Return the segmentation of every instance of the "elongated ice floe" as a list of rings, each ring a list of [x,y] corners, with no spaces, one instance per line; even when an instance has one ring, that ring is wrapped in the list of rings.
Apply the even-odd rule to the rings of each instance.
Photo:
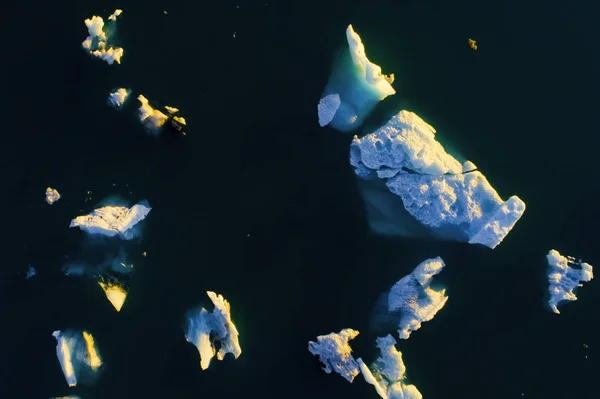
[[[116,108],[121,108],[130,95],[131,91],[130,89],[123,88],[119,88],[109,94],[108,100],[108,104],[113,107]]]
[[[109,25],[105,26],[104,20],[98,16],[92,16],[92,18],[84,20],[85,24],[88,29],[89,36],[82,42],[82,47],[93,56],[102,59],[111,65],[115,62],[120,64],[124,51],[122,48],[108,44],[109,39],[115,28],[115,24],[117,16],[121,15],[122,11],[118,9],[108,17]]]
[[[54,331],[52,335],[57,339],[57,356],[69,388],[75,386],[80,382],[86,385],[92,385],[95,381],[102,369],[103,363],[98,351],[96,343],[92,335],[87,330],[63,330],[59,331]]]
[[[577,298],[574,292],[575,288],[583,286],[582,282],[590,282],[593,278],[593,267],[589,264],[569,256],[562,256],[558,251],[553,249],[548,252],[547,259],[550,270],[548,274],[550,298],[548,302],[553,312],[560,315],[560,312],[557,307],[560,302],[567,301],[576,301]],[[572,266],[577,266],[577,269]]]
[[[462,165],[435,140],[436,131],[416,114],[408,111],[401,111],[384,126],[361,138],[355,136],[350,148],[350,162],[362,183],[361,187],[369,209],[369,219],[372,229],[377,233],[395,235],[429,235],[439,238],[481,244],[493,249],[501,243],[525,211],[525,203],[515,195],[504,202],[480,171],[475,170],[475,165],[469,161]]]
[[[186,340],[196,346],[199,352],[201,369],[204,370],[209,367],[211,359],[216,355],[218,360],[223,360],[226,354],[230,353],[237,359],[242,353],[238,338],[239,334],[236,327],[231,319],[230,306],[223,296],[207,290],[207,294],[214,305],[214,309],[211,313],[202,307],[188,311],[186,315],[186,326],[184,332]],[[219,343],[221,349],[216,350],[215,342]]]
[[[407,384],[405,381],[405,375],[406,369],[402,357],[402,353],[395,348],[396,341],[390,334],[385,337],[377,338],[376,342],[381,354],[371,366],[367,367],[360,357],[357,361],[361,371],[366,382],[374,386],[381,398],[386,399],[422,399],[422,395],[414,385]]]
[[[319,357],[320,362],[324,365],[323,370],[328,374],[334,371],[350,382],[360,373],[358,364],[352,355],[352,350],[348,342],[359,335],[359,331],[347,328],[337,333],[332,333],[317,337],[317,342],[309,341],[308,349],[312,354]]]
[[[354,30],[350,24],[346,31],[346,37],[348,44],[348,50],[334,67],[318,107],[319,121],[321,126],[329,125],[338,131],[347,132],[354,130],[360,126],[378,102],[396,93],[391,84],[394,80],[394,75],[384,75],[380,66],[373,63],[367,58],[364,45],[359,35]]]
[[[58,191],[50,187],[49,186],[46,190],[45,195],[45,199],[48,204],[51,205],[60,199],[61,196]]]
[[[78,227],[82,230],[90,234],[99,234],[111,237],[116,236],[125,239],[132,239],[135,235],[131,230],[134,226],[143,220],[151,210],[150,205],[140,203],[129,208],[122,206],[107,206],[96,209],[91,213],[87,215],[77,217],[72,220],[69,227]]]

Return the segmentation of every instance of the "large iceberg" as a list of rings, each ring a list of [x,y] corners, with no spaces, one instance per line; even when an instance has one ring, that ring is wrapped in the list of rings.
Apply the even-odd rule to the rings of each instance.
[[[367,58],[364,45],[360,37],[353,29],[352,25],[348,25],[346,32],[346,36],[348,44],[348,49],[335,66],[323,93],[318,108],[319,122],[321,126],[329,125],[338,131],[347,132],[354,130],[360,126],[378,102],[396,93],[391,84],[394,80],[394,75],[384,75],[380,66],[373,63]]]
[[[52,335],[57,339],[57,356],[68,385],[71,387],[75,386],[80,382],[86,385],[92,385],[95,381],[102,369],[103,363],[98,351],[96,343],[93,337],[88,331],[82,330],[62,330],[60,331],[54,331]]]
[[[547,255],[547,259],[550,270],[548,274],[550,297],[548,303],[554,313],[560,314],[557,307],[560,302],[565,301],[576,301],[577,298],[573,290],[582,286],[581,282],[590,282],[593,278],[593,267],[589,264],[569,256],[562,256],[558,251],[553,249]],[[577,269],[571,266],[577,266]]]
[[[211,359],[216,355],[218,360],[222,360],[227,353],[231,353],[236,359],[240,356],[242,351],[238,339],[239,334],[234,324],[231,319],[229,303],[222,296],[207,290],[207,294],[215,306],[212,313],[203,308],[197,308],[187,312],[186,317],[186,326],[184,331],[186,340],[197,347],[200,355],[200,364],[202,371],[209,367]],[[217,352],[216,344],[221,345]]]
[[[88,37],[82,42],[82,47],[93,56],[102,59],[111,65],[115,62],[120,64],[124,51],[122,48],[108,44],[107,43],[115,28],[116,17],[122,15],[122,10],[118,9],[108,17],[109,25],[105,26],[104,20],[98,16],[94,16],[93,17],[84,21],[89,33]]]
[[[400,339],[408,339],[411,333],[419,329],[422,322],[430,321],[445,305],[448,299],[445,293],[445,289],[434,290],[430,285],[434,277],[444,268],[445,264],[439,256],[422,262],[414,269],[412,273],[402,278],[393,286],[389,292],[384,293],[378,302],[372,321],[377,325],[384,323],[396,323]]]
[[[69,227],[79,227],[84,231],[90,234],[99,234],[110,237],[118,236],[120,238],[128,240],[135,237],[136,233],[132,228],[146,217],[152,208],[147,203],[143,202],[135,205],[130,208],[123,206],[107,206],[96,209],[91,214],[76,217],[71,222]]]
[[[405,376],[406,368],[402,359],[402,353],[395,348],[396,341],[390,334],[385,337],[376,338],[377,346],[380,350],[381,354],[369,368],[360,357],[357,361],[361,371],[366,382],[374,386],[378,394],[384,399],[422,399],[422,395],[414,385],[410,385],[405,382]]]
[[[366,200],[371,228],[378,234],[417,236],[428,235],[440,238],[481,244],[493,248],[500,244],[525,211],[525,203],[515,195],[504,202],[481,172],[477,171],[474,164],[468,161],[462,164],[447,152],[435,138],[436,130],[414,113],[402,110],[384,126],[361,138],[355,136],[350,149],[350,162],[360,180],[359,184]]]
[[[317,342],[309,341],[308,350],[314,355],[319,356],[320,362],[324,365],[323,370],[328,374],[334,371],[339,374],[351,383],[359,373],[359,365],[352,355],[352,350],[348,342],[359,335],[359,331],[347,328],[337,333],[332,333],[317,337]]]

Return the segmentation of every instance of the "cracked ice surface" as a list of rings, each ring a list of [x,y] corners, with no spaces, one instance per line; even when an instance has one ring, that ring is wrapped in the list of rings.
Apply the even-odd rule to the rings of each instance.
[[[151,207],[141,204],[137,204],[129,208],[122,206],[107,206],[96,209],[91,214],[76,217],[71,222],[69,227],[79,227],[84,231],[90,234],[100,234],[111,237],[118,235],[125,239],[129,239],[133,238],[133,234],[126,234],[131,228],[144,219],[151,209]]]
[[[317,337],[317,342],[309,342],[308,350],[314,355],[318,355],[321,362],[324,365],[323,370],[328,374],[334,371],[339,374],[350,382],[360,373],[358,364],[351,354],[352,350],[348,342],[358,336],[359,332],[355,330],[347,328],[342,330],[338,333],[332,333]]]
[[[404,209],[422,225],[435,235],[450,237],[455,240],[482,244],[494,249],[504,239],[525,211],[525,203],[515,195],[504,202],[481,172],[474,170],[475,165],[468,161],[463,165],[450,155],[435,138],[436,131],[416,114],[408,111],[401,111],[385,125],[374,132],[361,138],[355,136],[350,151],[350,163],[355,169],[356,176],[364,180],[380,180],[384,182],[389,192],[401,199]]]
[[[563,256],[557,251],[553,249],[548,252],[547,259],[550,270],[548,277],[550,298],[548,302],[553,312],[560,314],[557,307],[560,302],[565,301],[576,301],[577,297],[574,293],[574,289],[582,286],[581,282],[590,282],[593,278],[593,267],[589,264],[581,261],[569,256]],[[578,266],[578,269],[571,266]]]

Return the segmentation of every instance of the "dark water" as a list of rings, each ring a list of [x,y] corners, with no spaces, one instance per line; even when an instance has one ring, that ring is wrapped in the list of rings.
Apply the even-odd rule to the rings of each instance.
[[[355,352],[369,362],[376,354],[368,325],[369,311],[380,294],[427,257],[442,256],[448,265],[439,277],[450,298],[445,308],[407,341],[400,342],[409,378],[426,398],[596,398],[600,295],[597,280],[580,289],[578,302],[564,306],[560,316],[549,313],[543,304],[546,287],[544,255],[552,248],[598,264],[597,147],[599,68],[597,7],[585,2],[521,2],[361,1],[264,1],[230,2],[121,2],[15,3],[5,12],[4,41],[5,117],[1,144],[5,238],[2,284],[0,398],[45,398],[77,393],[83,398],[297,398],[377,398],[375,390],[358,377],[353,385],[336,375],[325,375],[307,349],[308,340],[349,326],[362,332],[353,342]],[[397,94],[383,101],[365,129],[375,127],[401,108],[415,111],[438,130],[440,140],[475,163],[504,198],[518,194],[529,207],[507,239],[495,250],[455,243],[374,237],[368,232],[363,205],[347,160],[350,138],[317,126],[316,106],[336,51],[345,45],[344,29],[350,22],[365,41],[368,57],[396,76]],[[128,300],[120,313],[116,312],[92,281],[66,278],[59,273],[66,256],[81,249],[82,233],[67,227],[71,218],[114,193],[135,201],[147,198],[154,208],[146,221],[141,249],[149,255],[132,254],[137,271]],[[239,359],[212,363],[208,371],[200,371],[196,348],[186,343],[181,329],[185,310],[207,300],[205,290],[215,290],[230,300],[243,351]],[[95,336],[107,367],[96,386],[68,389],[56,357],[52,330],[87,327]],[[190,126],[187,137],[153,139],[145,134],[135,119],[135,98],[119,113],[105,105],[110,90],[121,85],[142,93],[154,104],[178,106]],[[118,37],[125,50],[122,66],[90,59],[79,46],[87,34],[82,20],[93,15],[108,16],[117,6],[125,11],[118,23]],[[64,197],[50,208],[42,199],[46,186],[56,187]],[[29,263],[37,267],[40,274],[30,281],[23,278]],[[467,38],[476,38],[480,50],[471,51]]]

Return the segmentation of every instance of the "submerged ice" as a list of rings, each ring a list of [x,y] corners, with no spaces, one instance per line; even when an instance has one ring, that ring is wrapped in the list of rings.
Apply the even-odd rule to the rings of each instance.
[[[548,303],[554,313],[561,314],[557,307],[560,302],[567,301],[576,301],[577,298],[574,292],[575,289],[582,286],[581,282],[590,282],[593,278],[593,267],[589,264],[569,256],[562,256],[558,251],[553,249],[547,255],[548,264],[550,269],[548,275],[550,297]]]
[[[406,369],[402,357],[402,353],[395,348],[396,341],[390,334],[385,337],[377,338],[376,342],[381,354],[369,368],[360,357],[357,361],[361,371],[366,382],[374,386],[381,398],[386,399],[422,399],[422,395],[414,385],[410,385],[405,382],[405,375]]]
[[[312,354],[319,357],[320,362],[324,365],[323,370],[328,374],[335,371],[351,383],[359,373],[359,365],[352,355],[352,350],[348,342],[360,334],[357,330],[346,328],[337,333],[332,333],[317,337],[317,342],[309,341],[308,349]]]
[[[111,65],[115,62],[120,64],[124,51],[122,48],[107,43],[114,29],[117,16],[122,15],[122,10],[117,9],[115,12],[108,17],[109,23],[109,27],[105,26],[104,20],[98,16],[92,16],[92,18],[84,20],[85,24],[88,29],[89,36],[82,42],[82,47],[93,56],[102,59]]]
[[[408,339],[412,333],[421,327],[421,323],[432,320],[439,310],[444,307],[448,299],[445,293],[445,289],[434,290],[430,286],[434,277],[444,268],[445,264],[439,256],[422,262],[408,275],[399,280],[391,289],[382,296],[376,308],[372,319],[375,324],[394,324],[398,330],[399,338]]]
[[[360,185],[369,209],[369,222],[374,231],[381,234],[398,235],[431,235],[438,238],[477,243],[493,248],[500,244],[525,211],[525,203],[515,195],[504,202],[481,172],[477,171],[475,165],[470,161],[462,164],[449,154],[435,138],[436,131],[416,114],[408,111],[401,111],[384,126],[361,138],[355,136],[350,149],[350,162],[360,180]]]
[[[62,330],[60,331],[54,331],[52,335],[57,339],[57,356],[67,383],[71,387],[75,386],[80,382],[86,385],[92,385],[95,381],[103,365],[96,343],[92,335],[88,331],[82,330]]]
[[[242,351],[239,342],[237,329],[231,319],[230,306],[223,296],[207,290],[207,294],[214,305],[214,309],[211,313],[202,307],[187,312],[186,319],[186,324],[184,332],[186,340],[196,346],[199,352],[201,369],[204,370],[209,367],[211,359],[216,355],[218,360],[222,360],[227,353],[231,353],[236,359],[240,356]],[[215,344],[220,344],[218,351]]]
[[[84,231],[90,234],[99,234],[111,237],[116,236],[126,240],[134,238],[135,234],[131,229],[137,224],[143,220],[151,210],[151,207],[144,203],[139,203],[129,208],[122,206],[107,206],[96,209],[91,213],[87,215],[77,217],[72,220],[69,227],[79,227]]]
[[[381,67],[373,63],[367,58],[365,48],[360,37],[353,29],[352,25],[348,25],[346,32],[346,37],[348,44],[348,49],[334,67],[318,107],[319,122],[321,126],[329,125],[338,131],[347,132],[354,130],[360,126],[378,102],[396,93],[391,84],[394,80],[394,75],[383,75]]]

